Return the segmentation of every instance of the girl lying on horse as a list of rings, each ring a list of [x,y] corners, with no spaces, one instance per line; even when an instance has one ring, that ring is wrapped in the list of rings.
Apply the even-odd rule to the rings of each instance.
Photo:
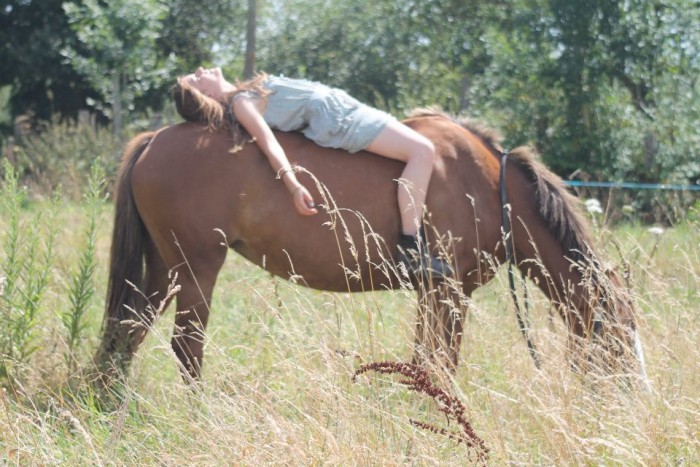
[[[432,142],[386,113],[361,103],[343,91],[314,82],[262,74],[249,81],[230,83],[218,68],[207,69],[200,67],[193,73],[179,78],[173,92],[177,110],[185,120],[208,125],[212,128],[226,128],[233,133],[234,147],[244,143],[240,126],[248,133],[267,157],[272,168],[291,193],[295,207],[301,215],[312,215],[317,213],[312,195],[298,180],[282,147],[271,130],[288,131],[299,131],[320,146],[343,149],[353,153],[364,150],[405,163],[398,189],[398,202],[401,221],[399,262],[403,263],[411,275],[418,276],[429,271],[434,278],[447,277],[451,271],[448,264],[429,254],[418,239],[425,200],[433,168],[435,149]]]

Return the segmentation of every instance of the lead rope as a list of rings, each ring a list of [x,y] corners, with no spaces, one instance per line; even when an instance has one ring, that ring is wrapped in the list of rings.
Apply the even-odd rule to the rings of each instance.
[[[512,230],[510,218],[510,207],[508,203],[506,187],[506,165],[508,156],[508,152],[506,151],[501,153],[501,157],[500,178],[499,182],[502,213],[502,222],[503,236],[506,259],[508,263],[508,277],[511,296],[515,306],[516,316],[521,333],[526,342],[530,354],[537,369],[541,368],[539,355],[529,335],[529,327],[526,320],[527,316],[523,316],[520,307],[516,291],[513,267],[515,262],[513,253],[512,238]],[[526,315],[529,310],[527,294],[527,288],[525,288],[525,301]],[[524,273],[522,273],[524,282]]]

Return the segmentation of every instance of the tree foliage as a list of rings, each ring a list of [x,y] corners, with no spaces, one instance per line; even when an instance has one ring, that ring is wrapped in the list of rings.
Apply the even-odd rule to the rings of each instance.
[[[157,41],[157,47],[162,57],[173,56],[177,59],[177,72],[183,73],[203,64],[211,64],[226,65],[235,61],[240,61],[243,53],[246,21],[246,0],[220,0],[209,2],[203,2],[199,0],[174,0],[166,2],[167,10],[160,36]]]
[[[0,75],[0,86],[11,86],[12,91],[9,101],[12,116],[31,113],[44,120],[49,120],[54,113],[75,118],[79,109],[83,107],[86,97],[95,97],[96,93],[78,71],[64,60],[60,52],[64,47],[75,45],[77,39],[70,27],[62,8],[63,0],[5,0],[0,3]]]
[[[160,61],[155,45],[161,30],[167,7],[158,0],[112,0],[106,3],[95,0],[83,0],[79,2],[67,2],[62,5],[79,42],[76,47],[66,47],[61,52],[99,93],[102,98],[95,107],[103,113],[108,113],[107,109],[98,105],[103,102],[111,104],[111,115],[117,133],[121,131],[122,105],[133,112],[135,99],[165,80],[169,80],[173,69],[167,61]]]
[[[700,4],[695,0],[477,0],[470,2],[455,0],[258,0],[258,70],[319,80],[348,90],[361,100],[401,115],[416,106],[437,105],[453,113],[464,112],[501,128],[510,147],[529,142],[539,149],[547,163],[562,175],[586,173],[595,178],[693,183],[700,177],[699,148]],[[149,108],[157,109],[167,101],[167,89],[175,74],[187,72],[199,64],[223,66],[228,75],[243,75],[247,0],[201,2],[194,0],[81,0],[65,1],[8,0],[0,12],[2,48],[0,58],[3,73],[0,85],[10,85],[13,114],[34,108],[43,119],[54,113],[70,116],[90,98],[94,108],[109,115],[115,82],[105,78],[120,73],[128,116]]]

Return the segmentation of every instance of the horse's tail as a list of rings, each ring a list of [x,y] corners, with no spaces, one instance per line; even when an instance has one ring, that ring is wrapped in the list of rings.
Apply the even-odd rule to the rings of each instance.
[[[116,187],[116,205],[110,257],[108,287],[106,303],[105,324],[111,321],[117,323],[127,318],[129,312],[127,306],[138,310],[138,295],[134,288],[141,290],[144,268],[144,258],[148,236],[145,226],[136,207],[132,191],[131,178],[134,165],[150,142],[154,133],[150,132],[141,134],[130,141],[125,150]]]

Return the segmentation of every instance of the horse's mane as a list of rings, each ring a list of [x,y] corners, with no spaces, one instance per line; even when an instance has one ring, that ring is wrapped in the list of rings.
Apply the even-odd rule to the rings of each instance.
[[[545,223],[553,234],[558,238],[568,257],[577,262],[586,259],[590,260],[593,253],[590,230],[581,210],[580,201],[566,189],[562,179],[543,165],[534,149],[528,146],[520,146],[508,152],[509,158],[514,161],[531,182],[535,185],[537,196],[537,207]],[[446,118],[461,126],[481,140],[491,151],[494,157],[499,157],[504,152],[500,144],[503,139],[499,132],[475,120],[464,117],[455,117],[435,108],[418,108],[411,112],[410,117],[441,117]]]
[[[539,211],[552,232],[556,234],[568,257],[577,262],[593,260],[592,241],[589,225],[582,213],[580,200],[566,189],[562,179],[542,164],[532,148],[525,146],[515,148],[509,152],[509,156],[516,161],[535,186],[537,195],[537,203]]]

